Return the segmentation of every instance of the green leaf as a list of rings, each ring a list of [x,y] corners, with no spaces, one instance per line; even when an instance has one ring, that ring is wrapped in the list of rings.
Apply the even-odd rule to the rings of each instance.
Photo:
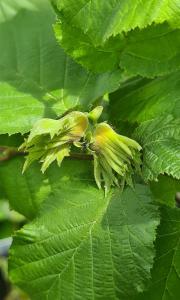
[[[146,181],[151,180],[157,180],[158,175],[165,173],[174,177],[175,178],[180,179],[180,151],[179,153],[180,145],[180,119],[175,119],[171,116],[166,116],[168,117],[157,118],[153,120],[147,121],[141,124],[137,129],[135,134],[135,138],[140,144],[143,148],[143,169],[142,167],[143,176]]]
[[[105,198],[102,192],[97,190],[89,181],[81,181],[73,182],[66,179],[66,194],[62,188],[61,199],[55,198],[51,200],[52,206],[57,200],[59,203],[58,207],[43,215],[17,232],[10,254],[10,276],[11,280],[29,294],[32,300],[57,299],[63,298],[70,299],[96,299],[100,298],[105,299],[130,299],[132,295],[143,290],[149,278],[154,254],[153,247],[158,221],[157,207],[151,203],[152,199],[148,188],[138,184],[134,190],[127,188],[122,195],[119,190]],[[69,173],[64,173],[64,177],[69,176]],[[65,202],[65,195],[69,195]]]
[[[87,71],[70,59],[58,45],[54,36],[52,25],[55,21],[56,17],[52,9],[48,0],[15,0],[13,1],[1,0],[2,11],[5,13],[0,15],[0,39],[4,42],[0,44],[0,108],[1,112],[0,119],[0,133],[6,133],[13,134],[18,132],[23,133],[27,132],[31,129],[34,122],[43,117],[55,117],[63,113],[70,108],[80,105],[85,107],[93,101],[110,91],[114,90],[119,86],[120,75],[119,71],[104,73],[100,75],[95,75]]]
[[[158,182],[151,182],[150,187],[153,194],[156,199],[156,200],[162,204],[172,207],[175,207],[176,203],[175,199],[176,193],[180,191],[180,181],[171,177],[167,176],[159,176],[158,178]]]
[[[165,206],[161,211],[161,216],[162,220],[158,232],[158,237],[156,243],[156,249],[157,253],[152,271],[152,282],[149,288],[148,292],[143,293],[141,296],[136,298],[138,300],[173,300],[179,298],[180,290],[180,256],[179,258],[180,250],[180,209],[165,208]]]
[[[138,123],[164,115],[171,114],[175,117],[179,117],[180,113],[180,73],[178,72],[167,76],[157,78],[153,80],[144,79],[140,78],[135,78],[129,81],[125,82],[119,90],[115,92],[110,95],[110,105],[109,110],[111,115],[111,119],[119,121],[122,120],[126,120],[133,123],[138,122]]]
[[[165,0],[159,2],[158,0],[146,0],[142,2],[138,0],[130,1],[132,0],[110,0],[112,1],[103,0],[99,1],[95,0],[52,0],[52,2],[58,11],[62,21],[70,25],[79,29],[84,33],[85,32],[95,45],[104,43],[110,36],[114,36],[120,33],[129,31],[137,27],[142,28],[153,23],[160,23],[167,21],[171,24],[178,26],[180,25],[179,16],[179,12],[180,6],[178,0],[173,0],[167,3]]]
[[[94,45],[92,40],[89,38],[88,33],[84,33],[79,29],[72,27],[68,24],[58,22],[55,28],[56,36],[60,43],[67,53],[73,57],[77,61],[87,68],[96,72],[105,72],[105,71],[121,69],[129,75],[139,75],[151,78],[156,76],[165,75],[176,71],[180,69],[180,29],[173,28],[166,24],[153,25],[141,30],[137,29],[134,30],[125,35],[119,35],[110,37],[104,44]]]

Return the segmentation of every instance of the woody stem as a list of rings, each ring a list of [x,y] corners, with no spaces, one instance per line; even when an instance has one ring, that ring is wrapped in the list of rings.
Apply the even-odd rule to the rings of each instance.
[[[16,156],[22,156],[26,155],[26,153],[22,151],[18,151],[17,148],[13,148],[6,146],[0,146],[0,162],[2,162],[7,161]],[[93,156],[92,155],[77,153],[71,153],[69,157],[67,157],[67,159],[76,160],[92,160],[93,158]]]

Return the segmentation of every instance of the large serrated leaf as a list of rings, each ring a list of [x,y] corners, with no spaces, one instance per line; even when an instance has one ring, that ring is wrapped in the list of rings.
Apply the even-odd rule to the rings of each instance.
[[[70,108],[80,105],[87,108],[90,103],[108,92],[117,88],[120,80],[120,71],[105,73],[99,75],[95,75],[87,71],[70,59],[58,45],[54,36],[52,25],[55,21],[56,17],[52,9],[48,0],[43,0],[39,1],[33,0],[1,0],[0,29],[0,38],[2,42],[0,46],[0,133],[6,133],[13,134],[18,132],[23,133],[30,130],[35,121],[43,117],[56,117]]]
[[[179,5],[177,0],[169,2],[163,1],[143,1],[143,3],[138,1],[119,1],[121,0],[103,1],[70,0],[52,0],[58,16],[60,20],[58,32],[56,29],[56,36],[61,40],[61,44],[66,51],[77,61],[91,70],[99,72],[117,69],[121,67],[131,74],[152,77],[167,74],[180,69],[179,60],[180,55],[179,51],[180,39],[179,40],[180,33]]]
[[[64,179],[67,194],[63,192],[63,186],[60,195],[51,199],[52,206],[56,205],[56,209],[51,209],[33,222],[27,225],[16,234],[10,256],[10,276],[12,281],[30,294],[32,300],[57,299],[105,299],[129,299],[138,292],[143,290],[150,277],[150,269],[154,258],[153,243],[155,238],[158,221],[157,207],[153,205],[151,195],[148,188],[138,184],[134,190],[127,188],[122,195],[119,190],[105,198],[102,191],[98,191],[96,187],[91,185],[91,181],[79,181],[78,186],[76,182],[68,181],[68,173],[64,172]],[[64,202],[64,195],[69,195],[69,196]]]
[[[140,144],[143,148],[143,166],[142,168],[143,176],[146,181],[151,180],[157,180],[158,175],[165,173],[174,177],[175,178],[180,179],[180,119],[175,119],[171,116],[167,116],[144,122],[136,129],[135,137]]]
[[[56,35],[59,40],[61,45],[69,55],[71,55],[75,60],[91,70],[98,72],[121,69],[125,70],[130,75],[139,75],[150,78],[165,75],[176,71],[180,69],[180,65],[179,61],[180,55],[180,29],[172,28],[166,23],[155,25],[154,24],[142,30],[136,29],[131,31],[125,35],[119,35],[110,37],[106,42],[100,45],[94,45],[90,37],[75,27],[72,27],[68,24],[58,22],[56,26]]]
[[[56,7],[60,14],[62,21],[67,23],[74,27],[76,27],[86,33],[95,45],[104,43],[110,36],[114,36],[120,33],[129,31],[137,27],[142,28],[153,23],[153,22],[157,24],[166,21],[175,26],[180,26],[179,13],[180,6],[178,0],[172,0],[169,2],[166,1],[150,0],[141,1],[137,0],[132,1],[130,0],[113,0],[109,1],[105,0],[97,1],[99,0],[51,0]]]
[[[9,200],[11,207],[29,219],[32,219],[37,216],[40,212],[44,213],[49,210],[58,207],[59,203],[58,200],[67,202],[68,206],[70,194],[69,190],[71,181],[76,187],[76,192],[85,182],[84,188],[86,188],[86,182],[94,182],[93,173],[93,167],[90,162],[78,161],[67,161],[63,162],[61,168],[54,165],[43,175],[40,171],[40,166],[36,163],[34,164],[22,175],[24,161],[24,157],[18,157],[0,164],[0,194]],[[73,194],[74,190],[72,188],[72,195],[75,200],[76,198]],[[77,194],[77,199],[79,199],[79,195]],[[63,199],[61,198],[63,193]],[[55,201],[52,199],[58,199]],[[71,206],[73,205],[71,201]]]

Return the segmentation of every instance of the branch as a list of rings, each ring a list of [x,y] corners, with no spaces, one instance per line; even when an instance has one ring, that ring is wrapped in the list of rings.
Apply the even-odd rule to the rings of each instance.
[[[24,156],[25,154],[25,152],[19,151],[15,148],[13,148],[5,146],[0,146],[0,154],[1,154],[0,158],[0,162],[7,161],[16,156]]]
[[[77,153],[71,153],[69,157],[65,157],[68,159],[73,160],[93,160],[93,156],[92,155]]]
[[[0,158],[0,162],[8,161],[14,157],[18,156],[22,156],[26,155],[26,152],[20,151],[17,150],[17,148],[13,148],[6,146],[0,146],[0,154],[1,154]],[[92,155],[77,153],[71,153],[69,157],[65,157],[68,159],[73,160],[93,160],[93,156]]]

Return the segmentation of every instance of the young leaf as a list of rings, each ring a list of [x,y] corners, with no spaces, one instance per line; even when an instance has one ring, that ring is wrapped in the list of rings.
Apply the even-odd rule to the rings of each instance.
[[[103,192],[99,191],[88,182],[82,182],[82,186],[78,191],[78,197],[76,197],[77,185],[69,181],[69,201],[59,203],[59,207],[40,217],[17,232],[10,254],[10,279],[28,293],[32,300],[57,299],[61,297],[87,299],[96,299],[100,295],[102,299],[129,299],[134,295],[143,290],[150,277],[150,269],[152,265],[154,255],[153,242],[155,238],[158,219],[157,207],[151,203],[152,199],[147,187],[140,185],[135,186],[135,190],[127,188],[122,195],[118,190],[104,199]],[[62,192],[61,199],[65,196]],[[69,207],[72,202],[74,207]],[[55,202],[56,198],[51,200]]]

